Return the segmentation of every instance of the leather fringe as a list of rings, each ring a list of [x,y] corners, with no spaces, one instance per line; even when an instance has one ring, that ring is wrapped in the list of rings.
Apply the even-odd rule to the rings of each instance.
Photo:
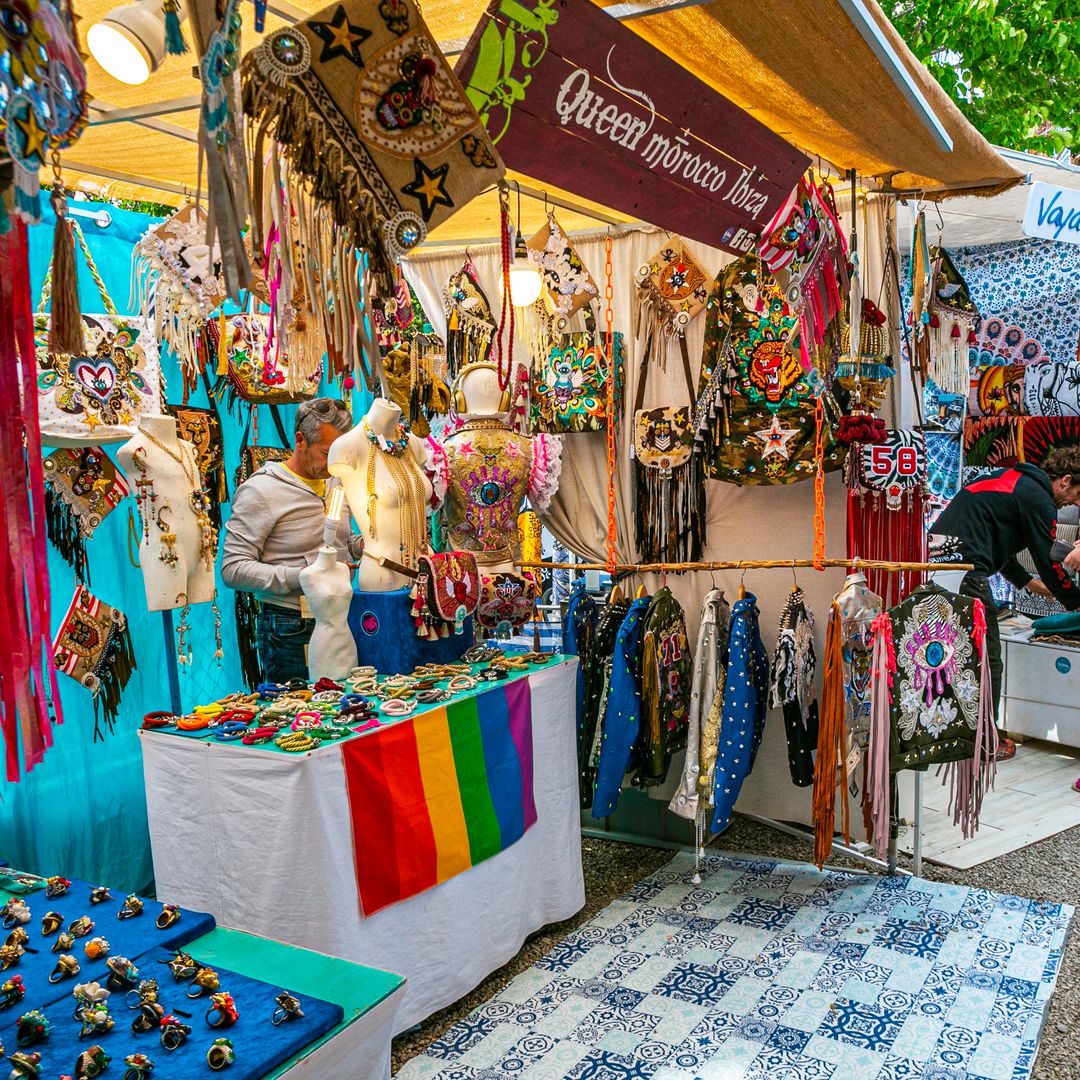
[[[692,562],[700,560],[704,546],[706,526],[706,495],[703,454],[694,452],[686,463],[675,468],[665,477],[661,470],[646,466],[634,459],[635,542],[642,560],[648,562]]]
[[[261,681],[261,671],[257,648],[257,625],[258,605],[252,593],[236,590],[234,605],[238,647],[241,674],[248,691],[254,691]]]
[[[890,511],[879,494],[871,492],[856,492],[849,489],[847,557],[892,562],[920,562],[926,559],[926,534],[924,526],[924,492],[915,488],[904,494],[902,508]],[[894,607],[926,581],[926,572],[891,573],[883,570],[866,569],[865,573],[869,588],[881,597],[887,609]]]
[[[45,503],[47,538],[63,559],[73,568],[76,580],[89,586],[91,582],[87,557],[86,539],[82,532],[79,518],[69,503],[55,492],[52,485],[47,483],[45,487]]]
[[[817,751],[814,779],[812,809],[814,829],[814,862],[820,870],[831,853],[835,828],[837,787],[838,781],[843,794],[843,824],[845,843],[850,844],[850,821],[847,789],[845,704],[842,648],[842,618],[835,602],[831,608],[826,637]]]
[[[137,665],[126,618],[121,625],[114,626],[96,672],[101,683],[93,696],[95,723],[93,741],[103,740],[104,736],[101,730],[102,719],[110,735],[114,733],[122,693]]]

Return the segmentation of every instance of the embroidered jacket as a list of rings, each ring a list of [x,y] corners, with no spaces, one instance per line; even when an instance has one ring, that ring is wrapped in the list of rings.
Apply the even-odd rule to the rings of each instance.
[[[814,618],[807,608],[803,591],[796,586],[789,594],[782,613],[772,667],[769,691],[769,707],[782,709],[787,737],[789,769],[792,781],[796,786],[805,787],[813,784],[814,768],[813,754],[817,746],[818,706],[812,692],[817,663],[814,645]]]
[[[676,815],[692,820],[698,815],[702,779],[711,775],[715,762],[717,729],[709,735],[706,730],[714,701],[723,687],[724,677],[723,656],[726,648],[731,609],[721,590],[713,589],[704,597],[694,657],[686,754],[682,777],[678,788],[668,807]]]
[[[633,601],[619,629],[611,663],[611,672],[598,748],[597,776],[592,811],[593,817],[602,818],[614,813],[625,774],[632,765],[632,758],[640,730],[642,674],[642,650],[645,616],[651,601],[646,597]]]
[[[723,708],[714,782],[714,812],[710,828],[714,834],[726,828],[743,782],[751,770],[764,729],[768,684],[768,658],[760,636],[759,613],[754,595],[748,592],[733,605],[727,658]]]
[[[597,606],[592,596],[586,591],[584,578],[579,578],[573,587],[562,622],[563,653],[567,655],[579,655],[579,662],[576,680],[576,703],[575,716],[581,719],[585,692],[585,676],[591,640],[598,613]]]
[[[691,686],[692,661],[682,608],[667,588],[662,588],[653,597],[645,617],[642,665],[642,753],[634,782],[644,788],[664,783],[672,754],[686,746]]]

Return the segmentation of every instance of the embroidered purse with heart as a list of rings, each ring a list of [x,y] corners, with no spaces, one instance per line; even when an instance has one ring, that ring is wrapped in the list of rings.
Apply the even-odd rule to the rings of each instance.
[[[99,287],[105,314],[82,314],[85,347],[78,356],[48,352],[49,316],[43,312],[51,292],[51,266],[44,285],[35,322],[38,406],[43,446],[92,446],[127,440],[134,434],[139,417],[162,414],[162,384],[157,342],[145,318],[121,316],[106,291],[79,226],[73,220],[72,227],[86,261]]]
[[[464,621],[476,612],[480,594],[480,581],[477,560],[473,553],[464,550],[420,556],[418,560],[418,576],[410,594],[414,601],[412,612],[418,636],[430,641],[464,633]]]

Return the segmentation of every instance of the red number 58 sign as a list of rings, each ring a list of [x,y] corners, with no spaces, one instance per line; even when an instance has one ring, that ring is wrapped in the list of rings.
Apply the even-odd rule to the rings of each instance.
[[[924,480],[925,472],[920,436],[914,431],[889,431],[885,443],[862,447],[862,473],[864,486],[871,489],[884,490],[898,486],[902,489],[915,486]]]

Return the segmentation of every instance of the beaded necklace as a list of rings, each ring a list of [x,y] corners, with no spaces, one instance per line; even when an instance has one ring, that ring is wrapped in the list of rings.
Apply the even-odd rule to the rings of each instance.
[[[403,416],[395,426],[395,438],[391,440],[373,430],[366,418],[363,422],[363,430],[369,442],[385,453],[395,456],[402,456],[408,448],[410,431],[408,422]]]
[[[400,540],[399,549],[404,566],[415,567],[418,557],[426,548],[424,509],[426,498],[423,474],[414,457],[392,449],[384,449],[377,435],[374,440],[365,420],[365,430],[373,449],[380,453],[369,452],[366,473],[368,535],[371,540],[377,540],[377,520],[376,461],[381,454],[397,495]],[[408,435],[407,430],[403,437],[407,448]]]

